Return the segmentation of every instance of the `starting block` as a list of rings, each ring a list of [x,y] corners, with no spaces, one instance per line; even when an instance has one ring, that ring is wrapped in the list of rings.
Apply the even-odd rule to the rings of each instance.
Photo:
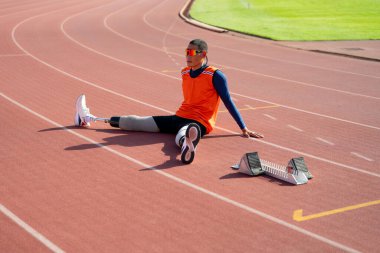
[[[230,167],[242,173],[247,174],[251,176],[258,176],[264,174],[295,185],[303,184],[307,183],[309,179],[313,177],[309,171],[306,165],[303,157],[293,158],[289,161],[288,165],[286,166],[279,165],[265,160],[260,159],[257,152],[253,152],[244,154],[239,163]]]

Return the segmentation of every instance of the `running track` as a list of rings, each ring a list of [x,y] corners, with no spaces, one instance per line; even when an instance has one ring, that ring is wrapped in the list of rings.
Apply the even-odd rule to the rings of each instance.
[[[0,4],[0,159],[0,252],[320,252],[378,252],[380,232],[380,152],[380,84],[379,63],[296,50],[278,46],[273,42],[212,32],[189,25],[178,17],[178,12],[185,4],[186,0],[93,0],[48,0],[2,0]],[[124,132],[116,130],[103,123],[96,123],[89,129],[73,128],[74,103],[79,94],[85,93],[91,112],[100,117],[128,114],[145,115],[166,115],[174,112],[181,101],[180,70],[184,63],[183,51],[189,41],[199,37],[208,41],[210,63],[223,69],[228,77],[231,92],[249,128],[265,134],[263,141],[239,137],[239,130],[222,105],[215,131],[200,142],[195,162],[188,166],[182,166],[178,158],[178,151],[172,135]],[[232,171],[229,167],[238,161],[243,153],[258,151],[262,159],[285,165],[291,157],[303,156],[315,178],[305,185],[294,186],[266,177],[252,178]],[[305,216],[333,210],[330,214],[303,221],[294,221],[292,212],[301,208]],[[337,211],[350,206],[359,207],[353,210]]]

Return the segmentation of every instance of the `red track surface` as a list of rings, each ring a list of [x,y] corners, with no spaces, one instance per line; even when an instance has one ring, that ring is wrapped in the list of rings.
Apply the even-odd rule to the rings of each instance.
[[[380,232],[380,205],[374,205],[300,222],[293,220],[293,212],[301,208],[308,215],[374,201],[380,199],[380,116],[380,84],[379,63],[289,49],[265,41],[209,32],[184,23],[177,15],[186,0],[114,1],[107,0],[87,1],[5,1],[0,2],[0,139],[1,176],[0,181],[0,252],[42,252],[50,250],[72,252],[263,252],[301,252],[378,251]],[[210,63],[222,68],[228,77],[231,92],[248,126],[266,135],[262,141],[241,138],[236,124],[227,113],[220,112],[216,130],[200,142],[195,162],[183,167],[178,159],[178,151],[172,135],[122,132],[101,123],[93,124],[91,129],[73,128],[74,103],[79,94],[84,93],[93,114],[103,117],[126,114],[149,115],[165,115],[175,111],[181,101],[180,70],[184,63],[183,50],[191,39],[200,37],[208,41]],[[265,177],[250,178],[229,169],[244,153],[258,151],[262,159],[285,165],[291,157],[303,156],[315,178],[305,185],[293,186]],[[18,225],[13,221],[18,218],[24,222]]]

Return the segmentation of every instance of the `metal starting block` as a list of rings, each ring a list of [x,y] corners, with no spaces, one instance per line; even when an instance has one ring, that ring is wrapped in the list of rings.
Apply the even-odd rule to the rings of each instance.
[[[263,174],[288,182],[295,185],[308,183],[306,182],[313,177],[309,171],[306,165],[303,157],[293,158],[290,160],[287,166],[284,166],[260,159],[257,152],[253,152],[244,154],[239,163],[230,167],[232,168],[239,171],[239,172],[253,176],[257,176]]]

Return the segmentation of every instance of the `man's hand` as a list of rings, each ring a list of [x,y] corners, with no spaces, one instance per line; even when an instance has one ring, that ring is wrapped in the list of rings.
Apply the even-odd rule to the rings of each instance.
[[[248,137],[258,138],[262,138],[265,136],[261,134],[256,132],[251,131],[247,128],[243,129],[242,130],[243,136],[247,137],[250,138]]]

